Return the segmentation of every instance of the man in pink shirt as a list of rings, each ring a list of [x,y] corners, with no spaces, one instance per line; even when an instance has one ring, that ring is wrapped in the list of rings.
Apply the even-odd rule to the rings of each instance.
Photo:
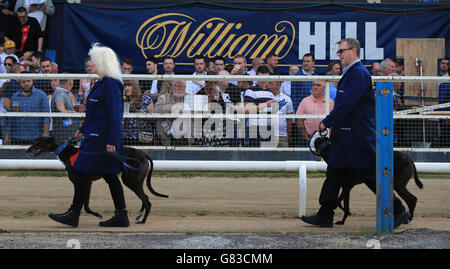
[[[325,82],[323,81],[314,81],[312,85],[312,94],[302,100],[297,110],[296,114],[300,115],[305,114],[322,114],[326,113],[325,109],[325,94],[324,96]],[[304,118],[296,120],[297,125],[302,132],[303,138],[307,141],[309,141],[313,133],[317,130],[319,125],[323,118]],[[334,101],[330,98],[329,102],[330,112],[334,107]]]

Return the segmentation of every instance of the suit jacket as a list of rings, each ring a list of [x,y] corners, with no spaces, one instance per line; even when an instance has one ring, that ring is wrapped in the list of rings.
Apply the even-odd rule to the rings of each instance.
[[[74,165],[74,169],[91,174],[118,174],[122,169],[122,163],[118,157],[106,152],[106,145],[116,145],[116,152],[123,157],[123,128],[122,124],[123,110],[123,85],[119,80],[107,77],[105,77],[101,80],[97,81],[88,95],[86,103],[86,119],[80,130],[84,135],[84,140],[80,148],[80,153]]]
[[[322,122],[326,127],[331,127],[331,142],[329,162],[330,167],[335,168],[348,168],[361,169],[375,167],[376,163],[376,148],[375,93],[372,87],[371,75],[361,62],[357,62],[343,75],[338,85],[334,109],[331,112]]]

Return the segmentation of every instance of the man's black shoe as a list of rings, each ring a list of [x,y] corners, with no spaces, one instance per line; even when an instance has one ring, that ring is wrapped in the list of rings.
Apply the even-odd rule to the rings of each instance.
[[[48,216],[53,220],[60,223],[74,227],[77,227],[78,225],[80,212],[76,212],[71,209],[70,208],[67,212],[60,214],[49,214]]]
[[[105,221],[99,222],[99,225],[105,227],[127,227],[130,225],[127,213],[127,211],[122,209],[116,211],[114,216],[110,219]]]
[[[405,224],[409,223],[410,217],[411,217],[410,213],[406,210],[403,210],[400,214],[394,215],[394,229],[401,225],[401,224]]]
[[[333,227],[333,219],[327,219],[323,218],[316,214],[317,215],[307,216],[302,216],[301,219],[305,222],[309,224],[317,226],[326,228]]]

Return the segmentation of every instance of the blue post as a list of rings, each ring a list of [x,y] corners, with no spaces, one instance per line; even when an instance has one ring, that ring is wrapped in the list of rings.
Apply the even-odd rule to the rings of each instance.
[[[393,194],[393,83],[385,82],[377,82],[376,93],[376,147],[377,159],[376,163],[377,175],[376,197],[377,201],[377,234],[388,233],[392,233],[394,229]]]

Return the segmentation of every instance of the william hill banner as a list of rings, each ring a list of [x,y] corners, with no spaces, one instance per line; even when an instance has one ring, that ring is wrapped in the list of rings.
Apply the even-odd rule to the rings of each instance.
[[[426,6],[372,5],[288,5],[273,7],[266,3],[253,4],[222,4],[218,5],[198,4],[178,4],[159,6],[155,4],[149,7],[122,6],[65,5],[63,20],[63,69],[68,70],[84,70],[84,60],[92,43],[99,42],[114,49],[120,58],[131,58],[135,64],[135,71],[144,72],[144,59],[149,56],[164,57],[170,56],[176,59],[177,66],[175,72],[180,73],[190,73],[194,71],[192,64],[194,56],[199,54],[208,57],[223,56],[230,64],[235,56],[240,54],[245,55],[249,64],[254,57],[264,57],[271,52],[279,55],[280,66],[300,64],[303,54],[311,52],[316,56],[316,65],[326,65],[331,60],[338,60],[336,42],[345,37],[356,37],[361,43],[361,59],[367,64],[389,57],[395,58],[396,38],[446,38],[446,55],[450,53],[449,35],[449,5]]]

